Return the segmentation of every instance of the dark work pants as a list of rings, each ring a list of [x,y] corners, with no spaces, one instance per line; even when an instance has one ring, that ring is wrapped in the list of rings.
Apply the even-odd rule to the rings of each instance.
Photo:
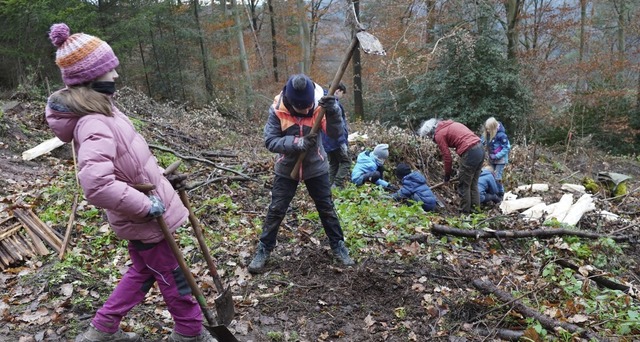
[[[299,182],[295,180],[276,175],[273,183],[271,203],[269,207],[260,238],[260,242],[265,245],[266,249],[270,251],[275,248],[279,227],[294,196]],[[344,240],[342,230],[333,204],[329,182],[328,173],[304,181],[310,195],[314,202],[324,229],[329,241],[331,248],[337,247],[340,241]]]
[[[344,186],[346,182],[350,178],[351,160],[348,154],[348,148],[346,144],[342,144],[341,147],[336,150],[327,153],[329,164],[329,179],[330,185],[340,187]]]
[[[463,213],[470,213],[473,208],[480,206],[480,198],[478,190],[478,180],[481,172],[484,159],[484,150],[481,143],[479,143],[463,153],[460,157],[460,165],[459,178],[458,193],[461,198],[460,208]]]

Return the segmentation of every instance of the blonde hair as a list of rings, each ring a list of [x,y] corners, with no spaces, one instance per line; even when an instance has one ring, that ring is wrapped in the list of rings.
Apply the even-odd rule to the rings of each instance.
[[[107,116],[113,116],[112,103],[110,96],[96,91],[90,88],[88,85],[84,84],[85,85],[71,86],[60,91],[55,95],[59,101],[68,107],[70,111],[80,116],[97,113]]]
[[[484,133],[487,143],[494,139],[497,133],[499,127],[499,123],[494,117],[490,117],[490,118],[486,120],[484,125],[485,131]]]

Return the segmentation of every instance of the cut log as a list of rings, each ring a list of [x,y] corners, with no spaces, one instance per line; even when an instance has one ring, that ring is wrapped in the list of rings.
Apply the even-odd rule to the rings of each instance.
[[[544,203],[540,203],[522,212],[520,215],[524,221],[533,220],[537,220],[543,217],[543,215],[547,214],[553,209],[549,209],[547,205]]]
[[[523,209],[527,209],[532,207],[543,202],[541,197],[526,197],[522,198],[513,200],[503,200],[500,205],[500,208],[503,214],[509,214],[516,211]]]
[[[560,222],[570,225],[576,225],[580,220],[585,213],[590,211],[595,210],[595,204],[593,201],[592,195],[588,194],[584,194],[571,206],[566,215]]]
[[[518,186],[515,190],[516,193],[521,192],[545,192],[549,191],[549,185],[547,184],[535,183],[534,184],[530,184]]]
[[[61,140],[55,137],[41,143],[38,145],[22,153],[22,159],[27,161],[36,158],[41,155],[45,154],[65,144]]]
[[[569,191],[574,193],[578,193],[582,194],[586,192],[586,188],[583,185],[566,183],[561,186],[561,190]]]
[[[547,218],[549,220],[554,218],[560,222],[566,215],[568,211],[571,207],[573,203],[573,194],[564,194],[558,202],[554,203],[554,211],[550,212]]]

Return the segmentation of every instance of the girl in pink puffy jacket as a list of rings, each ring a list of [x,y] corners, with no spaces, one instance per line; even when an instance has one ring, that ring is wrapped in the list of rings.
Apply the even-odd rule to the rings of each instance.
[[[66,87],[52,94],[47,103],[46,118],[50,127],[58,138],[66,142],[73,142],[77,155],[79,181],[88,202],[105,210],[111,227],[119,238],[129,240],[128,250],[132,264],[107,300],[95,315],[88,329],[76,337],[75,341],[141,341],[136,333],[122,331],[119,326],[121,321],[132,308],[143,301],[150,288],[157,283],[175,323],[168,341],[216,341],[202,326],[202,313],[170,248],[155,218],[162,215],[172,233],[187,220],[188,212],[171,184],[163,175],[144,138],[138,134],[129,119],[114,106],[112,101],[119,62],[110,46],[99,38],[83,33],[70,34],[67,24],[53,24],[49,34],[52,43],[57,47],[56,60]],[[149,196],[131,187],[143,183],[155,184],[156,188]]]

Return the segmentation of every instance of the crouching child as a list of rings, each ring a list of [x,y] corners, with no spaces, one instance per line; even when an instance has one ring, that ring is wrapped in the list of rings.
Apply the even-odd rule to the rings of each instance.
[[[395,173],[401,184],[400,189],[391,197],[397,201],[411,201],[420,202],[423,209],[428,212],[436,210],[436,198],[427,183],[425,176],[418,171],[412,171],[408,165],[404,163],[399,163],[396,168]]]

